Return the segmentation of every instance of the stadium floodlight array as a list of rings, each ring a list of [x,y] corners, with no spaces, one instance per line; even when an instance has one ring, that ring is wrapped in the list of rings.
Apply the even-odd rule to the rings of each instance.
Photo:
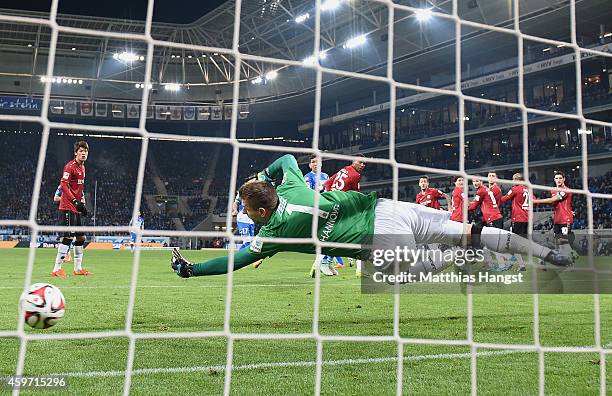
[[[365,34],[361,34],[351,38],[344,43],[343,48],[348,49],[353,49],[362,45],[366,43],[367,39],[367,37]]]
[[[315,108],[312,148],[301,148],[282,146],[270,146],[238,141],[236,135],[241,62],[247,59],[288,66],[302,66],[302,62],[262,57],[241,53],[239,47],[241,0],[235,0],[235,13],[232,49],[160,41],[151,36],[153,0],[149,0],[144,34],[110,32],[58,25],[57,20],[58,0],[53,0],[48,19],[29,17],[0,15],[0,21],[35,24],[50,28],[51,36],[42,111],[38,116],[0,115],[0,120],[36,122],[44,125],[30,210],[28,220],[0,220],[0,226],[7,225],[29,227],[34,241],[40,232],[75,231],[68,227],[38,225],[36,216],[47,147],[51,128],[69,128],[113,134],[127,134],[142,138],[133,214],[135,220],[140,207],[149,138],[231,144],[233,148],[229,196],[235,196],[240,148],[280,152],[313,153],[322,158],[353,160],[353,156],[322,152],[319,147],[319,129],[322,73],[387,83],[390,89],[389,158],[369,158],[366,162],[390,165],[393,170],[393,199],[398,199],[398,174],[400,169],[474,178],[465,172],[464,100],[521,110],[523,123],[523,147],[528,148],[528,113],[578,120],[582,130],[588,130],[587,124],[612,127],[612,123],[585,118],[582,107],[581,68],[581,54],[588,54],[611,58],[611,53],[580,47],[577,42],[575,0],[570,1],[571,41],[564,42],[523,34],[519,28],[519,1],[513,1],[514,28],[505,28],[461,19],[458,15],[458,0],[453,1],[451,14],[430,11],[432,16],[455,22],[455,89],[438,89],[397,82],[393,77],[393,23],[395,10],[419,13],[419,9],[381,0],[376,0],[386,5],[388,13],[388,35],[387,72],[385,76],[377,76],[328,68],[314,62],[310,65],[316,73]],[[141,111],[138,127],[101,126],[50,121],[48,115],[55,57],[59,33],[90,35],[114,39],[143,41],[147,43],[145,75],[144,82],[150,84],[154,46],[219,53],[234,57],[233,105],[229,138],[188,136],[149,132],[146,128],[146,113]],[[227,363],[225,367],[224,394],[229,395],[232,382],[233,340],[282,340],[309,339],[317,342],[315,393],[320,394],[323,357],[322,353],[323,343],[329,341],[366,342],[392,341],[397,344],[397,394],[402,394],[403,382],[404,345],[428,345],[469,346],[471,362],[471,393],[477,393],[477,374],[476,365],[479,348],[538,352],[539,394],[544,395],[544,352],[575,353],[600,353],[600,394],[606,395],[606,353],[612,353],[601,344],[600,295],[594,294],[595,345],[590,347],[545,347],[540,344],[538,295],[533,295],[534,344],[477,343],[473,336],[473,302],[471,292],[467,297],[468,320],[465,340],[403,338],[399,332],[400,295],[395,293],[393,304],[393,336],[326,336],[319,333],[320,273],[315,278],[312,332],[303,334],[233,334],[230,327],[233,280],[233,251],[229,251],[229,261],[223,331],[176,333],[140,333],[132,331],[132,326],[140,253],[138,248],[134,254],[128,305],[124,329],[115,331],[47,334],[24,332],[24,321],[19,318],[16,331],[1,331],[0,337],[19,337],[20,345],[16,376],[23,374],[28,341],[33,340],[61,340],[127,337],[129,341],[123,392],[129,394],[131,386],[136,340],[143,339],[226,337],[227,341]],[[454,96],[459,101],[459,167],[457,171],[398,163],[395,158],[395,110],[397,88]],[[461,30],[463,26],[515,35],[518,43],[518,103],[510,103],[470,96],[461,92]],[[574,50],[576,70],[576,114],[568,114],[526,107],[523,92],[523,43],[525,39],[551,45],[563,45]],[[82,232],[136,232],[139,242],[144,235],[204,237],[225,237],[232,243],[241,238],[231,234],[231,216],[227,216],[226,232],[210,231],[200,232],[153,230],[125,227],[79,227]],[[588,232],[593,232],[592,198],[612,199],[612,194],[591,193],[588,188],[587,133],[581,136],[582,148],[582,188],[569,190],[587,196],[587,216]],[[273,239],[277,243],[313,243],[319,255],[322,247],[358,247],[354,245],[318,241],[316,234],[318,201],[316,197],[312,237],[299,239]],[[321,12],[340,6],[341,0],[317,0],[315,10],[315,37],[313,53],[319,53]],[[35,247],[30,247],[24,283],[24,288],[31,284]],[[528,149],[523,151],[523,174],[529,174]],[[551,191],[551,187],[532,184],[527,180],[523,183],[529,187]],[[143,88],[142,105],[146,109],[150,96]],[[533,221],[530,215],[529,226],[531,230]],[[504,179],[504,183],[517,184]]]
[[[113,54],[113,59],[128,63],[131,63],[139,60],[140,61],[144,61],[144,56],[135,54],[130,52],[125,51],[121,53],[117,53]]]
[[[164,84],[164,89],[167,91],[172,91],[177,92],[175,91],[180,91],[181,87],[181,85],[176,83],[166,83],[168,84]]]
[[[308,57],[304,59],[303,59],[302,63],[305,65],[312,65],[314,64],[316,59],[315,55],[312,55]],[[319,53],[319,57],[318,55],[319,60],[325,60],[327,57],[327,51],[325,50],[320,52]]]
[[[144,89],[145,85],[144,83],[136,83],[135,86],[135,88],[142,89]],[[146,84],[146,85],[148,89],[152,89],[152,87],[153,87],[151,83]]]
[[[309,20],[310,15],[309,13],[305,13],[300,15],[295,18],[295,22],[299,24],[305,22],[308,18]]]
[[[83,79],[78,79],[66,77],[53,77],[49,78],[45,76],[41,76],[40,78],[40,82],[44,83],[48,81],[52,83],[59,84],[77,84],[82,85],[83,83]]]

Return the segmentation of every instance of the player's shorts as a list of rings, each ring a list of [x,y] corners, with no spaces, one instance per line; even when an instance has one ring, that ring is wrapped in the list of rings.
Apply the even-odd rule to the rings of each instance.
[[[59,224],[63,226],[82,226],[82,221],[81,214],[73,212],[69,210],[60,210]],[[68,238],[72,237],[76,237],[85,236],[84,232],[65,232],[64,237]]]
[[[513,222],[511,227],[511,231],[516,234],[523,237],[527,237],[528,226],[528,222]]]
[[[137,234],[132,232],[130,234],[132,242],[135,243],[137,239]]]
[[[492,227],[496,228],[503,229],[503,219],[499,219],[489,222],[485,223],[488,227]]]
[[[407,202],[384,199],[378,199],[375,210],[374,233],[374,244],[382,243],[388,245],[383,248],[390,248],[394,245],[413,246],[424,244],[432,244],[459,245],[462,240],[464,224],[450,220],[451,212],[426,207],[422,205]]]
[[[558,237],[563,236],[567,236],[573,234],[571,224],[554,224],[553,226],[553,230],[554,234]]]

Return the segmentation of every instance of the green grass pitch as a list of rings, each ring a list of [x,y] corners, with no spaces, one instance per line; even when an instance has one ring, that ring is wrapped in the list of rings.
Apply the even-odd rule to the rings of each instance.
[[[259,269],[248,268],[235,272],[230,324],[232,333],[307,333],[312,331],[314,281],[307,276],[313,257],[299,254],[280,254],[265,261]],[[133,323],[133,332],[223,331],[227,276],[180,279],[169,270],[169,251],[143,251],[141,258]],[[67,301],[66,317],[46,333],[89,332],[124,329],[133,257],[128,251],[85,251],[84,266],[95,273],[92,277],[51,278],[49,274],[55,254],[53,249],[38,249],[36,253],[32,282],[51,282],[63,291]],[[227,346],[226,338],[141,340],[136,343],[132,394],[168,394],[195,395],[222,394]],[[92,340],[34,341],[28,342],[25,369],[28,374],[69,373],[69,386],[63,394],[121,394],[128,351],[128,339],[118,337]],[[233,346],[233,369],[231,391],[235,395],[310,394],[314,393],[316,348],[315,340],[236,340]],[[395,395],[397,345],[392,342],[324,342],[321,393]],[[321,279],[320,332],[325,335],[393,335],[393,294],[369,295],[360,293],[360,281],[348,267],[338,277]],[[468,347],[405,345],[404,350],[403,393],[413,395],[462,395],[470,393],[470,360]],[[403,338],[466,339],[467,319],[467,296],[460,294],[439,295],[401,295],[400,331]],[[474,295],[473,331],[476,342],[533,344],[533,295]],[[540,295],[539,300],[539,335],[544,346],[593,346],[595,341],[593,296],[589,295]],[[485,395],[505,394],[530,395],[538,393],[538,353],[480,350],[477,361],[478,393]],[[599,395],[600,355],[592,353],[545,353],[545,390],[547,395]],[[0,250],[0,302],[0,331],[15,330],[18,318],[17,303],[22,290],[28,253],[27,249]],[[0,338],[0,376],[15,373],[20,342],[17,338]],[[612,344],[612,295],[601,295],[601,342],[609,348]],[[185,252],[190,260],[203,260],[224,252]],[[606,361],[607,390],[612,389],[612,355]],[[72,262],[64,268],[71,270]]]

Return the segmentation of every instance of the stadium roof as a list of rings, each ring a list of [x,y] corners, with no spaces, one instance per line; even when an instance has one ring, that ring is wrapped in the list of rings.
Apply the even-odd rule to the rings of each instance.
[[[386,74],[388,16],[386,4],[375,1],[340,1],[337,10],[321,12],[321,50],[327,51],[324,66],[343,70],[381,75]],[[301,2],[290,0],[250,0],[242,2],[239,48],[245,54],[301,61],[312,54],[314,43],[314,1]],[[421,23],[409,12],[396,9],[394,28],[394,72],[398,81],[423,84],[454,71],[454,22],[440,18]],[[162,41],[231,49],[234,29],[235,1],[200,2],[180,0],[171,3],[170,10],[156,8],[151,36]],[[210,88],[206,96],[213,98],[219,85],[229,85],[233,80],[233,58],[229,55],[208,53],[159,46],[154,49],[153,81],[198,85]],[[56,65],[71,64],[78,59],[96,62],[97,72],[92,79],[132,84],[143,80],[144,63],[131,65],[126,72],[105,73],[103,62],[121,51],[132,51],[141,55],[147,52],[145,42],[71,33],[61,33],[58,42]],[[279,68],[279,78],[272,84],[246,85],[241,91],[242,98],[258,99],[300,94],[311,90],[315,80],[313,69],[305,67],[283,67],[258,60],[245,60],[242,65],[241,77],[247,82]],[[523,32],[542,37],[568,41],[570,33],[569,2],[562,0],[531,0],[520,2],[521,28]],[[516,58],[516,38],[512,35],[462,27],[462,61],[473,66]],[[44,55],[49,46],[50,30],[47,26],[4,21],[0,25],[0,51],[4,54]],[[83,8],[70,9],[73,0],[60,1],[59,24],[63,26],[118,33],[143,34],[146,28],[141,15],[134,11],[134,20],[94,16],[71,15]],[[507,0],[459,1],[459,15],[466,20],[512,28],[512,11]],[[578,40],[596,40],[601,28],[612,19],[612,8],[607,0],[578,0],[576,4]],[[47,18],[49,12],[0,9],[0,14],[40,18]],[[452,2],[448,0],[431,0],[426,3],[437,12],[450,14]],[[341,86],[343,94],[361,94],[364,86],[359,81]],[[353,49],[342,48],[349,39],[364,34],[367,41],[363,46]],[[344,79],[325,73],[323,79],[327,84]],[[93,9],[111,8],[118,3],[114,0],[109,3],[101,2]],[[190,16],[202,15],[189,23],[167,23],[159,20],[188,21]],[[421,2],[397,0],[398,4],[420,6]],[[525,42],[526,49],[543,47],[541,43]],[[142,12],[147,2],[140,0],[135,8]],[[307,13],[310,17],[300,22],[295,19]],[[228,86],[223,95],[232,95]]]

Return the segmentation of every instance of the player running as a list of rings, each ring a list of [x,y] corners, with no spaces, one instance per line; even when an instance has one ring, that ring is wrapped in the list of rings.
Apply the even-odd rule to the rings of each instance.
[[[451,207],[451,200],[449,196],[445,193],[438,189],[429,187],[429,181],[428,176],[425,175],[420,177],[419,182],[419,186],[421,190],[415,197],[415,203],[428,207],[436,209],[440,209],[441,206],[438,199],[444,198],[447,200],[449,211]]]
[[[258,174],[258,181],[245,183],[238,191],[243,200],[247,214],[257,223],[264,225],[248,249],[239,250],[234,256],[233,270],[240,269],[258,260],[286,251],[315,254],[314,244],[289,244],[264,241],[260,238],[311,238],[313,215],[318,214],[317,238],[322,241],[355,244],[361,244],[368,235],[412,235],[411,245],[433,243],[442,243],[456,246],[462,243],[465,234],[468,243],[476,247],[483,246],[495,251],[527,253],[531,250],[535,256],[557,265],[567,266],[572,264],[573,258],[539,245],[502,229],[459,223],[449,220],[450,212],[436,210],[411,203],[377,198],[374,192],[366,195],[353,191],[344,192],[338,191],[317,193],[306,186],[296,160],[292,155],[284,155]],[[183,258],[175,248],[170,265],[176,274],[184,278],[223,274],[228,272],[228,257],[219,257],[200,263],[193,264]],[[369,252],[363,248],[322,247],[322,253],[330,255],[339,255],[360,258]],[[415,269],[431,272],[442,270],[444,266],[434,267],[433,263],[417,262]],[[276,178],[279,174],[283,175],[283,182],[275,189],[268,181]],[[318,194],[318,210],[315,209],[315,194]]]
[[[133,224],[133,219],[130,220],[129,225],[131,227],[134,225],[137,229],[144,230],[144,219],[141,215],[141,214],[140,210],[137,214],[137,216],[135,224]],[[136,241],[137,239],[137,234],[134,232],[130,232],[131,238],[130,245],[130,249],[131,253],[134,253]]]
[[[572,231],[572,225],[574,221],[574,215],[572,209],[572,195],[565,183],[565,175],[561,172],[555,172],[554,178],[556,189],[552,190],[550,198],[533,200],[533,204],[550,204],[554,205],[553,230],[555,236],[555,240],[560,250],[567,254],[572,252],[571,244],[573,243],[575,237]]]
[[[89,147],[86,141],[79,141],[74,144],[74,159],[70,161],[65,165],[60,185],[62,190],[60,203],[59,207],[60,211],[60,225],[65,226],[82,226],[82,216],[87,216],[88,212],[86,207],[84,198],[85,162],[88,157]],[[51,275],[57,277],[66,277],[66,273],[61,267],[64,259],[70,250],[70,245],[74,237],[74,266],[73,275],[93,275],[86,269],[82,268],[83,250],[85,239],[85,234],[81,232],[72,233],[70,232],[65,232],[62,240],[58,247],[58,252],[56,257],[54,269]]]

